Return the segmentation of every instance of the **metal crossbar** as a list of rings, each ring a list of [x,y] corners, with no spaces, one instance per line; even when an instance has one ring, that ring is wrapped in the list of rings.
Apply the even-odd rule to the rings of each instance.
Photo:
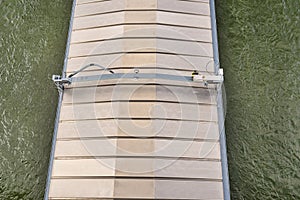
[[[139,70],[135,70],[134,73],[115,73],[113,72],[110,74],[93,75],[89,76],[73,77],[75,76],[73,75],[78,74],[78,70],[75,74],[72,74],[70,76],[63,78],[58,75],[53,75],[52,80],[53,80],[55,84],[60,90],[64,88],[64,85],[69,85],[75,82],[97,81],[104,80],[119,79],[117,80],[130,79],[161,79],[173,81],[192,82],[198,82],[203,83],[205,87],[209,84],[221,84],[223,81],[223,74],[222,70],[220,70],[218,75],[208,75],[200,74],[197,72],[193,72],[191,76],[184,76],[167,74],[159,73],[139,73]]]

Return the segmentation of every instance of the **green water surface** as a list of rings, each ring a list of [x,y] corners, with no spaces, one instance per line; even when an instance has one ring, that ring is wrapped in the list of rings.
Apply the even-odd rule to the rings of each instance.
[[[230,178],[231,192],[232,199],[274,199],[283,200],[300,199],[300,47],[300,0],[218,0],[216,5],[218,22],[219,46],[221,65],[225,71],[225,81],[227,104],[226,128]]]
[[[70,13],[71,11],[71,1],[61,0],[0,0],[0,200],[22,199],[29,200],[38,200],[43,198],[47,169],[55,116],[57,100],[57,92],[51,80],[52,73],[61,73],[64,55]]]

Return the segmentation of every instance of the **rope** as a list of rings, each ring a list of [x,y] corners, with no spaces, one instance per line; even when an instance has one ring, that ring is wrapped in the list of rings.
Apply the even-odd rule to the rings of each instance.
[[[81,72],[90,67],[91,67],[95,66],[100,68],[104,70],[106,70],[113,74],[115,73],[113,71],[106,68],[102,66],[97,64],[92,63],[90,64],[89,64],[76,71],[68,76],[68,78],[70,78]]]

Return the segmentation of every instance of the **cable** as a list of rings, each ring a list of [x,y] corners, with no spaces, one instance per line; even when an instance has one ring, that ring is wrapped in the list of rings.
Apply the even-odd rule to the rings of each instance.
[[[76,71],[68,76],[68,78],[70,78],[81,72],[86,69],[90,67],[95,66],[100,68],[104,70],[108,70],[110,73],[114,74],[114,72],[113,71],[106,68],[102,66],[97,64],[96,64],[93,63],[89,64]]]

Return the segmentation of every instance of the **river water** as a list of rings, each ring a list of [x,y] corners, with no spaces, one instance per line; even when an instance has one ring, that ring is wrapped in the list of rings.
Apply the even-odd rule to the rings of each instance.
[[[225,81],[227,105],[226,128],[232,199],[288,199],[300,199],[300,62],[300,0],[217,0],[218,25],[220,48],[220,56],[221,64],[225,71]]]
[[[299,50],[300,42],[300,1],[294,0],[266,0],[262,1],[232,0],[217,0],[217,11],[221,66],[225,69],[227,106],[226,127],[230,178],[232,199],[300,199],[300,108],[300,58]],[[57,100],[57,92],[51,80],[51,74],[60,73],[62,69],[71,5],[71,1],[61,0],[50,1],[46,0],[0,0],[0,140],[0,199],[43,199]]]
[[[57,92],[51,80],[52,73],[61,73],[67,35],[68,23],[71,10],[71,2],[64,0],[0,0],[0,200],[13,199],[31,199],[35,200],[43,198],[50,149],[57,101]]]

